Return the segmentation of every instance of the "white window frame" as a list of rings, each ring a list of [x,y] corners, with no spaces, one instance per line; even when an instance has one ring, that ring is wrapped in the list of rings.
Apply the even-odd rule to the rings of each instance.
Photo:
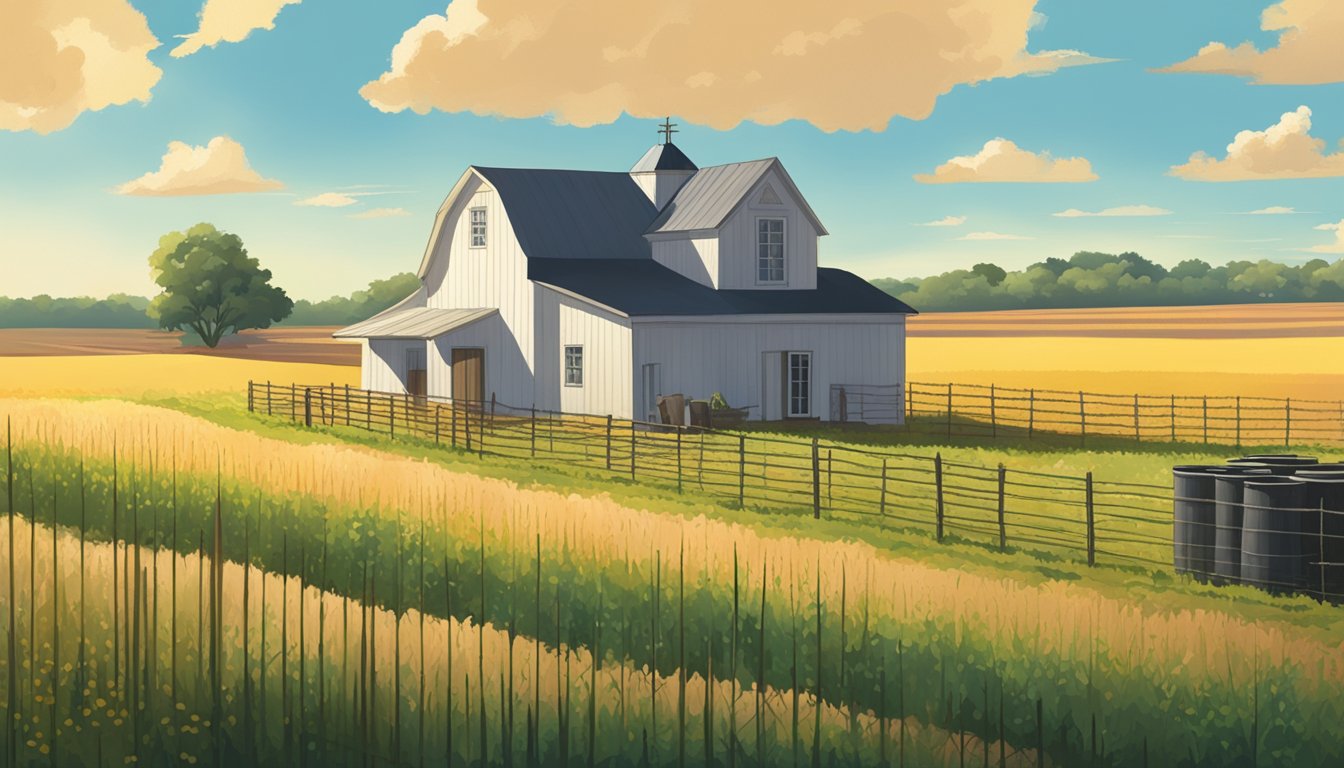
[[[469,209],[469,247],[474,249],[486,247],[488,240],[487,235],[488,215],[486,206],[474,206]],[[476,216],[479,211],[480,215],[479,222]]]
[[[779,285],[787,282],[787,259],[788,255],[787,232],[788,225],[786,216],[758,216],[756,220],[755,257],[755,280],[757,285]],[[762,279],[762,262],[769,257],[763,255],[762,249],[775,244],[768,242],[762,242],[762,223],[767,222],[778,222],[780,226],[779,236],[780,240],[778,244],[780,250],[779,263],[779,279]]]
[[[813,390],[813,380],[812,351],[790,351],[786,353],[786,379],[784,383],[785,388],[786,418],[808,418],[812,416]],[[795,409],[795,401],[799,398],[794,395],[795,373],[795,358],[805,361],[805,382],[806,390],[801,397],[805,402],[806,406],[805,410],[801,411]]]
[[[564,386],[569,387],[582,388],[584,384],[584,345],[564,345],[562,349],[562,375]],[[576,352],[577,366],[571,365],[571,351]],[[575,372],[576,376],[571,377],[571,373]]]

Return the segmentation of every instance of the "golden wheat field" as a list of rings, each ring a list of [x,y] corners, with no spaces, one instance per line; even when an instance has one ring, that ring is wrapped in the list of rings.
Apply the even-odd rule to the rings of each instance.
[[[1240,306],[1021,311],[926,314],[910,319],[907,374],[912,381],[945,382],[1122,394],[1239,396],[1337,400],[1344,397],[1344,306],[1326,303]]]
[[[0,357],[0,396],[49,397],[104,396],[134,398],[156,395],[195,395],[218,392],[241,393],[249,380],[283,383],[306,382],[359,385],[360,369],[356,366],[254,360],[193,354],[125,354],[121,355],[65,355]]]

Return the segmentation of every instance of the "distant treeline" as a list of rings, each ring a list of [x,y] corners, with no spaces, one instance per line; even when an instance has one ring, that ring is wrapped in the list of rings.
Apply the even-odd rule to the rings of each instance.
[[[1169,269],[1132,252],[1113,254],[1085,251],[1066,259],[1050,258],[1019,271],[1009,271],[990,263],[977,264],[971,270],[956,270],[924,278],[873,280],[875,285],[921,311],[970,311],[983,310],[1187,305],[1344,300],[1344,258],[1331,263],[1317,258],[1297,266],[1270,261],[1233,261],[1218,267],[1197,259],[1186,260]]]
[[[158,322],[148,314],[149,299],[125,294],[114,294],[103,300],[86,297],[58,298],[42,295],[31,298],[0,298],[0,328],[158,328]],[[387,279],[372,281],[367,289],[354,292],[348,296],[335,296],[316,302],[301,300],[295,302],[292,314],[278,325],[347,325],[361,321],[389,307],[409,295],[419,287],[419,280],[413,273],[401,273]]]

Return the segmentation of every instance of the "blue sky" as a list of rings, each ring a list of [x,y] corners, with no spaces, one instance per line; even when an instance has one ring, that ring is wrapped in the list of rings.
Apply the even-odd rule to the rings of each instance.
[[[205,220],[239,234],[293,297],[314,298],[351,291],[380,276],[415,269],[440,202],[467,164],[625,170],[657,139],[654,119],[627,116],[581,128],[553,116],[507,117],[454,112],[379,111],[359,91],[388,69],[392,47],[423,18],[445,12],[445,2],[304,2],[283,7],[271,28],[173,59],[174,38],[196,30],[199,5],[178,0],[132,0],[161,45],[147,55],[162,72],[149,100],[80,113],[68,127],[48,132],[0,129],[0,295],[151,293],[146,260],[161,234]],[[1079,51],[1116,61],[952,86],[924,120],[893,116],[885,130],[823,130],[801,118],[767,126],[748,121],[725,131],[686,117],[670,93],[666,110],[682,125],[677,144],[701,166],[778,155],[831,232],[822,242],[821,261],[872,277],[925,275],[988,260],[1010,268],[1080,250],[1132,250],[1169,265],[1192,256],[1208,260],[1340,258],[1306,250],[1335,242],[1335,232],[1315,228],[1344,219],[1344,177],[1215,182],[1180,179],[1168,171],[1201,150],[1221,159],[1239,130],[1264,130],[1301,106],[1310,107],[1311,134],[1337,153],[1344,135],[1344,83],[1252,85],[1244,76],[1151,72],[1187,59],[1212,40],[1272,47],[1280,35],[1261,30],[1260,14],[1270,2],[1076,2],[1041,0],[1026,49]],[[253,170],[284,185],[280,191],[182,196],[118,195],[118,187],[157,169],[170,141],[202,146],[221,135],[240,143]],[[921,183],[913,180],[958,156],[972,156],[996,136],[1056,158],[1084,157],[1098,180],[1084,183]],[[1053,213],[1140,205],[1169,210],[1169,216],[1060,218]],[[357,204],[342,208],[297,206],[296,201],[327,192],[361,193]],[[876,92],[888,85],[860,60],[849,75]],[[362,219],[352,215],[373,208],[399,208],[409,215]],[[1298,210],[1290,215],[1238,215],[1272,205]],[[960,226],[920,226],[945,217],[966,217]],[[1024,239],[962,239],[973,232]],[[446,80],[479,76],[463,71],[442,74]],[[691,33],[686,46],[706,44]]]

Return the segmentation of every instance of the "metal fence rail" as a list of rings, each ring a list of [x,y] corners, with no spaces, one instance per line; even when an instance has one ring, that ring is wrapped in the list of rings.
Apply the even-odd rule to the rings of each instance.
[[[951,438],[1023,438],[1031,440],[1058,440],[1084,446],[1089,438],[1103,437],[1136,441],[1248,445],[1344,444],[1344,402],[1278,398],[1121,394],[1041,389],[1008,388],[991,385],[909,383],[905,386],[904,407],[906,427],[911,432]],[[880,396],[887,408],[901,400],[898,392]]]

